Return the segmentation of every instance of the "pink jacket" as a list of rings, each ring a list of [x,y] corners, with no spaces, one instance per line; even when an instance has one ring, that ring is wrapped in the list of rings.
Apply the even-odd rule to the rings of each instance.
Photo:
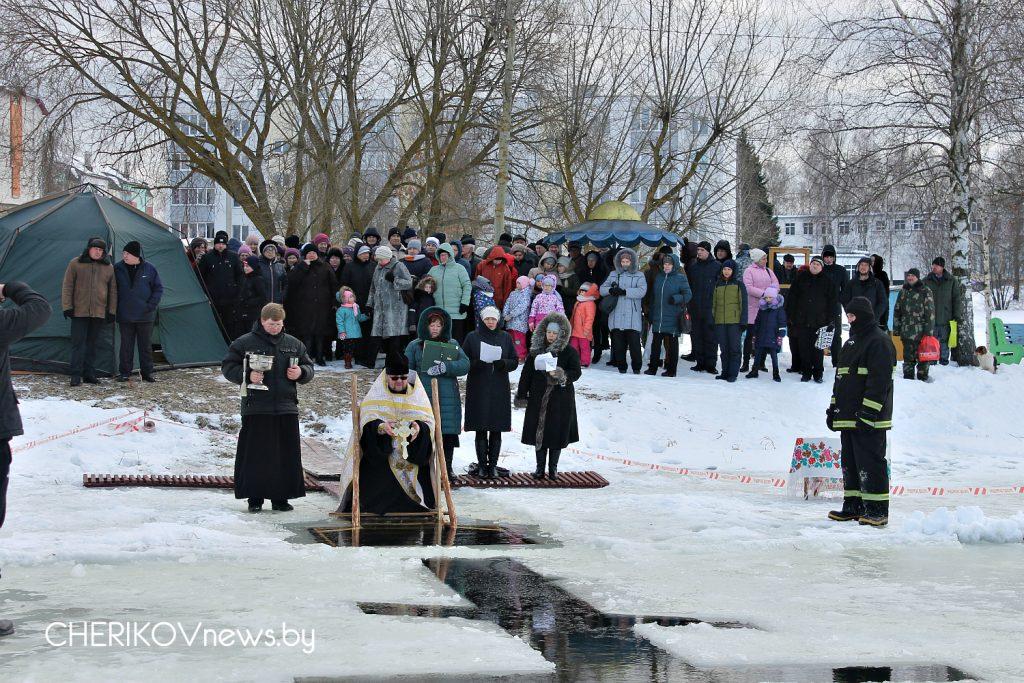
[[[564,307],[561,296],[555,290],[549,294],[541,293],[534,298],[531,308],[529,322],[531,330],[547,315],[552,312],[559,312],[564,314]]]
[[[774,288],[778,293],[779,287],[779,282],[773,271],[756,263],[752,263],[744,270],[742,281],[747,290],[748,304],[748,324],[754,324],[759,308],[759,301],[767,289]]]

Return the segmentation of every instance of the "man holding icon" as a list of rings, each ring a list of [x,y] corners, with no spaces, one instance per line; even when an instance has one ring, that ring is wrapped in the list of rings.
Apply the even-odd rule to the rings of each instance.
[[[270,303],[262,308],[260,326],[232,343],[222,364],[222,374],[227,380],[242,386],[241,411],[242,425],[237,444],[234,480],[236,499],[247,498],[250,512],[260,512],[265,499],[270,498],[274,510],[288,511],[293,509],[287,500],[305,496],[298,417],[297,384],[310,382],[314,375],[313,364],[304,345],[296,338],[283,332],[286,311],[280,304]]]

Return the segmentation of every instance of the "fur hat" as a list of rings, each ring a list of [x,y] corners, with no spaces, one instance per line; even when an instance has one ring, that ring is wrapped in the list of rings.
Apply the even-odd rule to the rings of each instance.
[[[327,258],[336,257],[342,259],[344,255],[342,249],[336,248],[338,247],[334,247],[329,250],[327,254]]]
[[[471,245],[475,246],[475,239],[472,235],[468,234],[464,234],[460,241],[463,246],[467,245]]]
[[[93,237],[88,240],[87,245],[87,249],[92,248],[98,248],[102,249],[106,252],[106,244],[104,240],[98,237]],[[195,240],[192,242],[195,243]]]
[[[298,249],[301,247],[301,241],[298,235],[293,234],[287,236],[284,241],[286,246],[291,248]]]
[[[312,243],[306,243],[301,249],[301,253],[303,260],[310,252],[317,252],[318,250],[316,245]]]

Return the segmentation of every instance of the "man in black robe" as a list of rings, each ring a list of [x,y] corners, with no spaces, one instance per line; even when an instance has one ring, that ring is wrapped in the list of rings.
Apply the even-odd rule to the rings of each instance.
[[[360,404],[360,422],[359,445],[361,452],[359,471],[360,511],[381,515],[400,512],[428,512],[436,508],[432,431],[434,420],[430,402],[416,374],[409,370],[408,360],[401,354],[392,354],[387,360],[385,369],[374,383]],[[344,493],[339,511],[352,512],[351,482],[343,481]],[[353,451],[351,443],[345,462],[351,467]]]

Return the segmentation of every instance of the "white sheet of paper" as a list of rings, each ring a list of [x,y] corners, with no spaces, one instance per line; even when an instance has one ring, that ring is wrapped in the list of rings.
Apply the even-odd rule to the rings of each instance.
[[[502,356],[502,351],[501,347],[481,342],[480,347],[480,360],[484,362],[492,362],[500,360]]]
[[[547,372],[553,370],[557,367],[557,359],[550,353],[544,353],[535,357],[535,369],[540,371]]]

